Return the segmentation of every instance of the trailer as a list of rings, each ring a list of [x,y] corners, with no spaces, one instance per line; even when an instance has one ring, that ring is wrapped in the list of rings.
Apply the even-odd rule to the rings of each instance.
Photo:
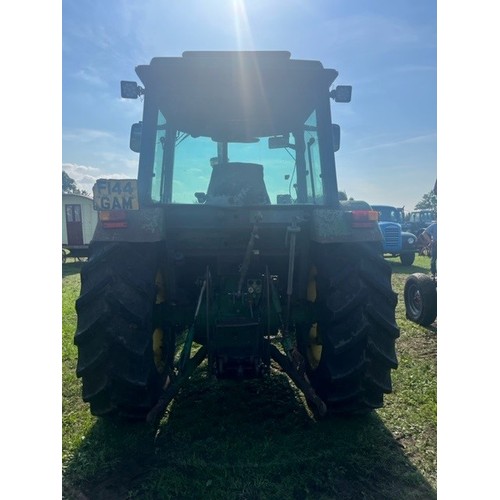
[[[83,195],[62,193],[62,261],[65,263],[68,257],[73,257],[81,260],[88,257],[88,251],[97,223],[98,218],[97,211],[94,210],[93,199]]]

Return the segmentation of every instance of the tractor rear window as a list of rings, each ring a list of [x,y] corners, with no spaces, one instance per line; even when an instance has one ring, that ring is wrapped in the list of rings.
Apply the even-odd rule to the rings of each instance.
[[[172,203],[198,203],[194,193],[207,193],[212,177],[218,176],[217,171],[227,165],[224,177],[228,178],[231,174],[231,166],[238,165],[240,179],[246,177],[247,182],[251,184],[253,175],[245,175],[245,164],[248,170],[253,169],[252,165],[262,165],[263,179],[271,204],[276,204],[280,200],[293,198],[294,168],[294,157],[292,149],[268,149],[268,138],[260,138],[256,143],[229,143],[227,149],[227,161],[221,160],[217,153],[217,144],[208,138],[194,138],[188,135],[185,140],[177,146],[175,151],[174,172],[172,191]],[[221,191],[221,195],[216,202],[224,205],[224,194],[230,205],[232,200],[238,205],[238,196],[243,191],[252,189],[250,185],[237,186],[236,179],[225,183],[227,188],[225,193]]]
[[[175,130],[168,126],[164,116],[159,111],[156,132],[151,198],[153,202],[189,204],[210,203],[224,205],[292,204],[296,203],[323,204],[323,190],[316,118],[316,112],[312,113],[306,122],[300,129],[275,136],[253,137],[243,142],[216,142],[212,138],[200,136],[196,137],[187,132]]]

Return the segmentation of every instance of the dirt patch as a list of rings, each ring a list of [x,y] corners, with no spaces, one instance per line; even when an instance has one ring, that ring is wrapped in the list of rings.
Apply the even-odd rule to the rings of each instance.
[[[437,322],[425,329],[427,330],[423,335],[419,331],[418,335],[410,333],[406,333],[399,338],[398,342],[398,350],[400,353],[411,352],[412,357],[420,359],[427,359],[435,361],[437,360]]]

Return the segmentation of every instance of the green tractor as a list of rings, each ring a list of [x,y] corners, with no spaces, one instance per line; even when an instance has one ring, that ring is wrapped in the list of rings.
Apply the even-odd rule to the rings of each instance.
[[[331,121],[331,102],[350,102],[351,86],[331,86],[339,73],[317,61],[293,60],[288,52],[184,52],[181,57],[159,57],[135,68],[141,83],[121,82],[122,98],[140,99],[143,103],[142,121],[131,125],[130,148],[139,154],[138,179],[99,179],[94,186],[94,203],[100,218],[81,273],[81,293],[76,302],[77,326],[74,341],[78,348],[77,376],[82,378],[82,395],[93,415],[158,422],[170,402],[201,363],[216,378],[240,380],[270,376],[272,360],[285,371],[317,415],[363,413],[383,406],[383,395],[391,392],[391,371],[397,367],[395,342],[400,332],[395,320],[397,297],[391,286],[391,268],[382,255],[382,238],[376,214],[365,201],[339,201],[334,153],[339,149],[340,128]]]

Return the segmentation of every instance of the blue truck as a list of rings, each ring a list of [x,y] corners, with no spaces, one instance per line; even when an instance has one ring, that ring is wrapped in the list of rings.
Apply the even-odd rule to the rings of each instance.
[[[412,264],[415,259],[415,255],[418,251],[416,244],[417,238],[413,233],[407,232],[402,229],[404,221],[404,209],[386,205],[371,205],[372,209],[379,212],[379,227],[383,236],[383,246],[384,256],[397,257],[399,256],[402,264],[408,266]]]

